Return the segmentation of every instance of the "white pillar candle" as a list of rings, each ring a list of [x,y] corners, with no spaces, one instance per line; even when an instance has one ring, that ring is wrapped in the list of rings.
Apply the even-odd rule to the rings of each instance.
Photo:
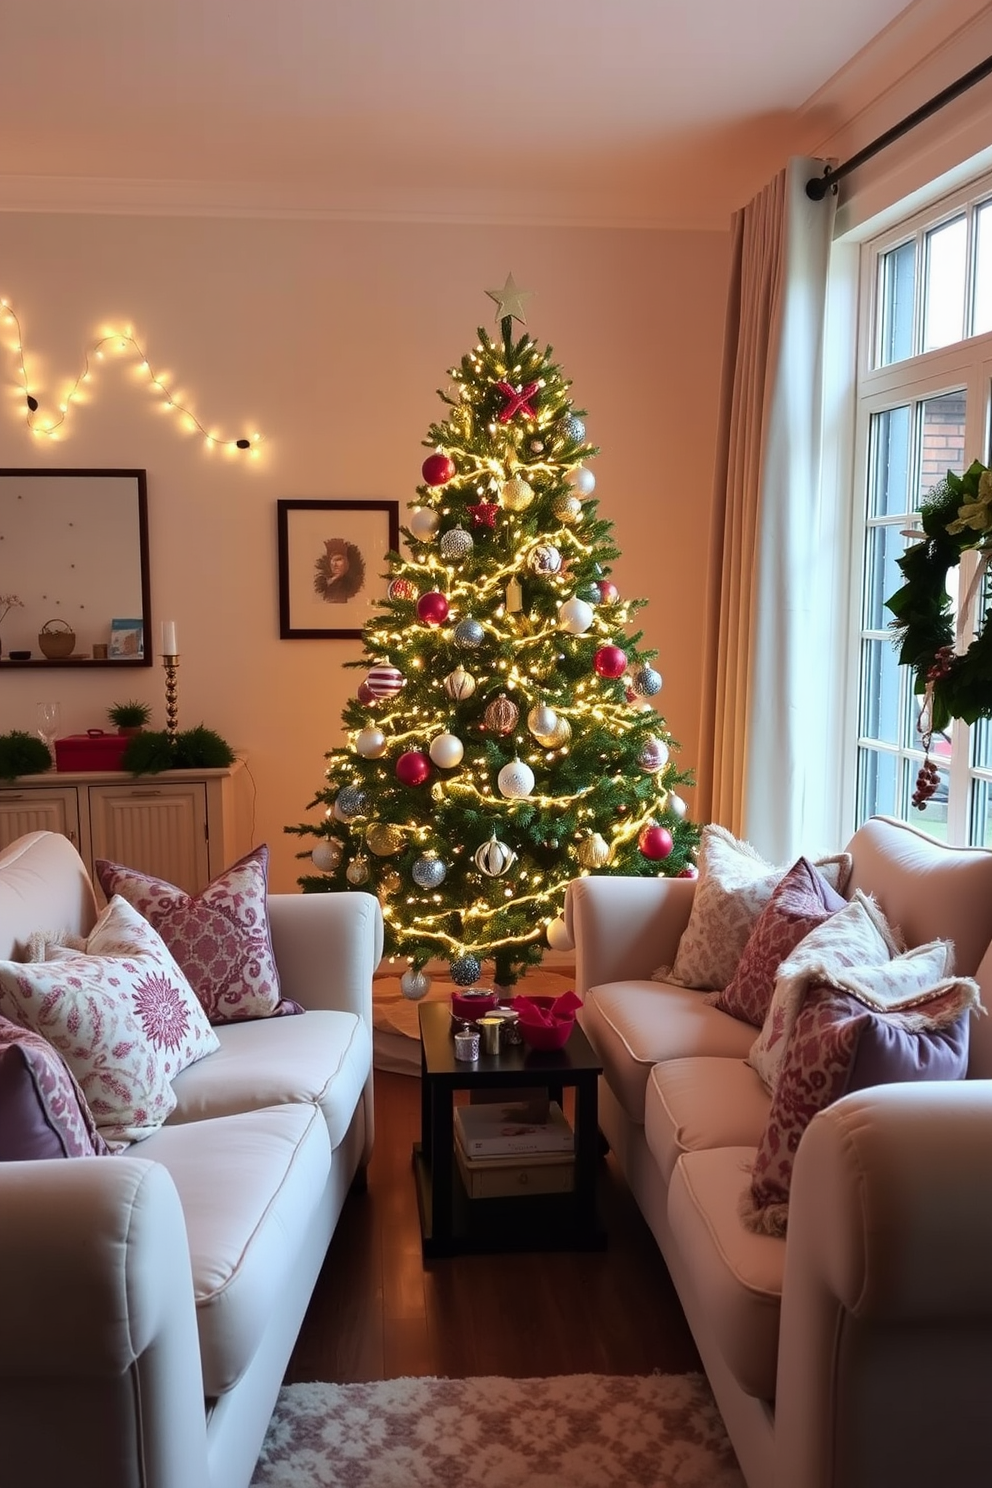
[[[176,626],[174,621],[167,621],[162,623],[162,654],[167,655],[178,655],[178,649],[176,635]]]

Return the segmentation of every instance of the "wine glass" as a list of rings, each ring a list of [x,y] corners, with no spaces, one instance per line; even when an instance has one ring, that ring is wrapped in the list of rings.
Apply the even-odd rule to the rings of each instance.
[[[61,732],[61,706],[59,701],[38,702],[36,708],[37,722],[36,726],[38,734],[47,746],[53,759],[55,760],[54,741]]]

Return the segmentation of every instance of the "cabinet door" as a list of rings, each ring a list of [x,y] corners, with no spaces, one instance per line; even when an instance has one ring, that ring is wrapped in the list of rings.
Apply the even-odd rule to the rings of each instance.
[[[203,783],[164,782],[160,785],[113,785],[88,787],[92,858],[103,858],[159,877],[193,894],[208,884],[206,791]]]
[[[80,832],[78,795],[75,787],[46,787],[35,789],[21,789],[16,787],[0,789],[0,848],[4,848],[19,837],[33,831],[48,830],[66,835],[76,848],[80,851]]]

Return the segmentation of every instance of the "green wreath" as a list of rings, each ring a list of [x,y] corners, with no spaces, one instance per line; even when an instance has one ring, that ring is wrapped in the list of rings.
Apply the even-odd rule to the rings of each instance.
[[[992,717],[992,625],[988,625],[992,607],[986,609],[973,641],[963,653],[955,651],[955,620],[945,581],[949,569],[959,564],[962,552],[973,550],[992,555],[992,473],[977,460],[961,477],[951,472],[928,494],[920,514],[924,537],[907,548],[896,562],[907,582],[884,603],[896,618],[891,624],[899,646],[899,662],[914,669],[916,694],[929,694],[931,709],[929,723],[932,731],[943,731],[954,717],[972,723],[980,717]]]

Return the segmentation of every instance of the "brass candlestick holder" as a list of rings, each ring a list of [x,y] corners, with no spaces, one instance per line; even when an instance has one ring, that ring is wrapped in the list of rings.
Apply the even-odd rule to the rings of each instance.
[[[176,736],[178,724],[178,698],[177,675],[179,663],[179,654],[163,654],[162,660],[165,671],[166,725],[166,731],[170,739]]]

